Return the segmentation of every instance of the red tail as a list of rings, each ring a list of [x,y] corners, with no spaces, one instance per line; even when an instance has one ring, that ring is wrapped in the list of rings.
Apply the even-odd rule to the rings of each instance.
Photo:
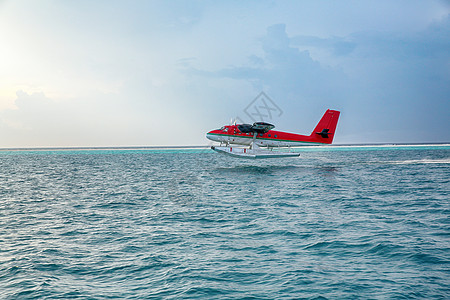
[[[328,109],[323,116],[319,122],[310,136],[314,141],[320,143],[331,144],[333,140],[338,121],[340,113],[339,111],[333,110]]]

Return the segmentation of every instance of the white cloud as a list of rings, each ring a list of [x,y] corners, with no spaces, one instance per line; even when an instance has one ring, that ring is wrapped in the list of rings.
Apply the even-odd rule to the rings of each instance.
[[[343,121],[341,127],[344,132],[344,136],[336,138],[337,142],[419,142],[446,141],[450,140],[450,134],[436,131],[433,128],[444,128],[448,122],[450,85],[448,65],[450,61],[450,43],[446,37],[450,34],[448,25],[450,17],[434,23],[423,31],[407,35],[402,35],[394,33],[364,32],[355,33],[347,37],[332,37],[328,39],[308,36],[288,37],[284,23],[268,27],[267,34],[261,41],[264,53],[262,57],[250,57],[248,66],[225,68],[215,72],[197,71],[192,73],[208,77],[212,76],[251,81],[255,87],[266,90],[287,113],[280,119],[280,124],[306,128],[307,123],[313,124],[311,115],[320,115],[319,111],[329,107],[343,110]],[[311,58],[309,50],[297,49],[326,50],[328,58],[322,62]],[[335,61],[333,68],[326,65],[327,59]],[[307,112],[307,115],[299,120],[298,111]],[[358,134],[363,127],[364,134]]]
[[[278,128],[296,131],[310,130],[326,107],[343,109],[341,128],[343,135],[352,136],[363,118],[366,126],[378,134],[382,142],[383,133],[392,127],[414,129],[441,126],[446,119],[441,112],[448,108],[442,103],[448,93],[449,64],[448,55],[448,4],[440,1],[351,1],[345,2],[323,1],[257,1],[253,2],[181,1],[83,1],[5,1],[0,7],[0,134],[4,137],[0,146],[201,144],[205,142],[204,133],[238,115],[262,89],[280,104],[285,113],[277,122]],[[400,136],[415,142],[431,136],[426,134],[416,137]],[[448,135],[433,135],[433,140],[448,139]],[[357,142],[362,140],[343,139],[342,142]],[[396,139],[389,132],[385,139]],[[424,118],[423,112],[433,116]],[[380,122],[383,118],[394,121]]]

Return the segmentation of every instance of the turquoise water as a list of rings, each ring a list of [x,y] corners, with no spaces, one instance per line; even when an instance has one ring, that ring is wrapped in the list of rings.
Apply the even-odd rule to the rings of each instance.
[[[0,151],[0,299],[72,298],[93,299],[322,299],[448,299],[450,294],[450,146],[391,147],[352,147],[300,149],[301,158],[253,161],[231,158],[206,150],[94,150]]]

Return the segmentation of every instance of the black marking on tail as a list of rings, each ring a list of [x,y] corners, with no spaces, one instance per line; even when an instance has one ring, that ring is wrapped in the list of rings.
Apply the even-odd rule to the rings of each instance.
[[[332,134],[330,133],[329,133],[329,129],[324,129],[320,132],[316,132],[316,134],[320,135],[323,138],[329,138],[329,134]]]

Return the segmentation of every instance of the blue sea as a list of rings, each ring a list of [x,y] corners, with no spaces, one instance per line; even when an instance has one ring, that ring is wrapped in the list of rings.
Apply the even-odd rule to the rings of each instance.
[[[301,157],[269,160],[242,160],[221,155],[205,149],[144,149],[42,150],[0,151],[0,299],[48,299],[63,298],[86,299],[427,299],[450,299],[450,145],[416,146],[314,147],[299,149]]]

